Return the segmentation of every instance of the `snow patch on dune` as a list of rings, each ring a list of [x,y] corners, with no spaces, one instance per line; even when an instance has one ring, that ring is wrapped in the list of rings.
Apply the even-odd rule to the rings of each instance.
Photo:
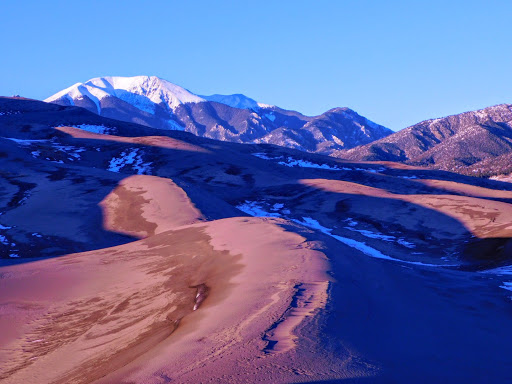
[[[319,169],[336,170],[340,170],[340,168],[335,166],[330,166],[327,164],[318,164],[305,160],[299,159],[295,159],[291,157],[288,157],[287,160],[278,162],[278,164],[284,165],[290,167],[316,168]]]
[[[9,245],[10,243],[8,239],[4,235],[0,235],[0,243],[4,245]]]
[[[427,266],[433,266],[438,267],[442,265],[430,264],[425,263],[408,261],[394,258],[384,254],[377,250],[369,246],[364,243],[348,238],[332,234],[332,229],[327,228],[322,226],[319,222],[311,218],[303,217],[303,221],[296,220],[292,219],[294,221],[309,228],[318,230],[347,245],[360,251],[368,256],[375,258],[410,264],[416,265]],[[450,265],[444,265],[445,266],[452,266]]]
[[[311,218],[307,217],[303,217],[301,221],[293,219],[293,221],[312,229],[318,230],[323,233],[326,234],[339,241],[362,252],[367,255],[372,257],[381,259],[397,261],[403,261],[383,254],[379,251],[369,246],[364,243],[348,238],[332,234],[332,229],[323,226],[317,221]]]
[[[481,273],[491,274],[499,276],[511,276],[512,274],[512,265],[507,265],[509,266],[505,266],[492,269],[484,271]],[[506,290],[511,291],[512,291],[512,281],[503,281],[501,285],[499,287]],[[512,299],[512,296],[510,296],[510,299]]]
[[[66,158],[70,161],[79,160],[80,158],[80,153],[85,151],[86,149],[81,147],[69,146],[57,144],[53,144],[52,146],[56,151],[64,153],[69,158]]]
[[[261,206],[259,202],[253,201],[245,201],[245,202],[241,204],[236,206],[236,208],[252,216],[257,217],[281,217],[280,213],[274,212],[270,213],[270,212],[265,211]]]
[[[252,216],[261,217],[281,217],[311,229],[319,231],[351,247],[360,251],[364,254],[371,257],[386,260],[416,265],[426,266],[445,267],[454,265],[446,265],[430,264],[419,262],[415,262],[398,259],[384,254],[378,250],[369,246],[363,242],[333,234],[331,229],[323,226],[315,219],[308,217],[302,217],[302,220],[292,218],[285,216],[291,212],[288,210],[283,210],[284,204],[280,203],[276,203],[269,208],[273,212],[269,212],[263,208],[264,202],[252,201],[245,200],[245,202],[236,206],[240,210]],[[358,232],[369,237],[387,241],[395,241],[406,247],[411,248],[415,245],[402,239],[397,240],[394,236],[389,236],[364,230],[355,230],[354,228],[346,227],[344,228]],[[358,223],[349,218],[349,225],[354,225]]]
[[[377,173],[385,171],[385,168],[372,168],[346,167],[335,165],[330,165],[326,163],[315,163],[311,161],[302,159],[297,159],[290,156],[270,156],[264,153],[252,153],[252,155],[265,160],[269,160],[276,161],[278,164],[290,167],[312,168],[339,171],[363,171],[368,172]]]
[[[48,142],[50,140],[36,140],[20,139],[5,137],[0,137],[0,138],[10,140],[22,146],[28,146],[33,144],[38,143]]]
[[[4,116],[20,114],[22,113],[19,111],[14,111],[10,110],[8,111],[0,111],[0,116]]]
[[[144,152],[138,148],[133,148],[122,152],[119,157],[113,157],[110,161],[107,170],[119,173],[123,168],[128,167],[135,171],[139,175],[151,175],[151,162],[145,163],[142,156]]]
[[[512,291],[512,281],[507,281],[502,283],[504,285],[500,285],[500,288],[510,291]],[[512,301],[512,296],[510,296],[509,297]]]
[[[402,238],[398,238],[394,236],[390,235],[385,235],[381,233],[367,230],[363,230],[354,228],[354,226],[358,223],[351,220],[348,227],[344,227],[344,228],[354,232],[357,232],[366,237],[376,239],[382,240],[388,242],[395,242],[405,247],[410,248],[416,248],[415,244],[409,242]]]

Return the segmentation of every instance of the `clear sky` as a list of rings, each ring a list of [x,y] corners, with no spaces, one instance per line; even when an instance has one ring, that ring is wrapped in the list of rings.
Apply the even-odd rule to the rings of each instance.
[[[397,130],[425,119],[438,117],[501,103],[512,103],[512,1],[436,1],[351,0],[281,1],[104,1],[3,1],[0,10],[0,95],[18,94],[28,97],[43,99],[72,84],[100,76],[157,75],[199,94],[224,93],[242,93],[262,102],[315,115],[337,106],[347,106],[376,122]]]

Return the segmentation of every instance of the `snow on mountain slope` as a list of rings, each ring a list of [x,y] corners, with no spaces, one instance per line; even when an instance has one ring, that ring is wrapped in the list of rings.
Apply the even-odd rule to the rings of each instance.
[[[151,103],[167,105],[171,110],[175,110],[176,106],[186,103],[193,103],[205,101],[205,100],[181,87],[154,76],[137,76],[133,77],[109,77],[95,78],[90,80],[85,83],[78,83],[48,98],[43,101],[52,102],[67,96],[73,99],[80,98],[86,96],[97,104],[103,98],[109,96],[113,96],[130,103],[134,102],[135,106],[140,105],[142,110],[148,109],[151,110]]]
[[[82,107],[101,116],[167,130],[183,130],[199,136],[218,140],[245,143],[268,143],[313,152],[328,154],[336,150],[348,149],[362,144],[366,144],[391,134],[390,130],[368,120],[347,108],[338,108],[315,117],[305,116],[298,112],[285,110],[274,106],[260,103],[242,94],[199,96],[179,86],[154,76],[137,76],[133,77],[105,77],[95,78],[83,83],[78,83],[44,100],[59,105]]]
[[[218,94],[214,94],[209,96],[200,96],[207,100],[224,104],[230,106],[234,108],[245,109],[259,110],[261,108],[271,108],[272,106],[267,104],[259,103],[253,99],[246,96],[242,94],[224,95]]]
[[[501,104],[474,111],[466,112],[441,118],[426,120],[388,136],[363,146],[335,153],[334,156],[357,161],[394,161],[452,171],[464,174],[479,176],[492,176],[508,172],[512,169],[510,161],[512,154],[512,104]]]
[[[67,99],[73,106],[76,99],[87,97],[97,105],[100,111],[99,101],[105,97],[110,96],[116,97],[150,113],[155,112],[151,103],[167,105],[173,112],[179,104],[196,103],[207,101],[211,101],[227,105],[234,108],[257,110],[261,108],[271,108],[271,105],[260,103],[242,94],[224,95],[216,94],[208,96],[199,96],[181,87],[163,79],[153,76],[136,76],[132,77],[103,77],[91,79],[84,83],[77,83],[44,100],[49,103],[61,99]]]

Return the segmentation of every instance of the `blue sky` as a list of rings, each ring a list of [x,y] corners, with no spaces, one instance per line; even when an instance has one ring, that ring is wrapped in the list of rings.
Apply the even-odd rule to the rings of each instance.
[[[3,2],[0,13],[1,52],[0,69],[0,95],[20,94],[27,97],[43,99],[72,84],[100,76],[157,75],[199,94],[224,93],[243,93],[259,101],[315,115],[337,106],[347,106],[376,122],[397,130],[425,119],[443,116],[502,103],[512,103],[512,29],[510,25],[512,1],[368,1],[364,0],[328,1],[181,1],[86,1],[33,1]]]

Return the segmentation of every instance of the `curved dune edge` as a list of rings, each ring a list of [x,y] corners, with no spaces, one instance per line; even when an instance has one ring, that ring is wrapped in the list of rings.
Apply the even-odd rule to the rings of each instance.
[[[109,231],[116,232],[140,238],[144,238],[159,233],[204,220],[203,216],[190,199],[183,189],[178,186],[170,179],[145,175],[135,175],[123,179],[115,189],[101,201],[100,205],[102,209],[104,218],[104,228]]]
[[[490,194],[487,189],[469,186],[469,187],[456,183],[422,181],[423,184],[446,188],[466,195],[440,195],[436,194],[424,195],[394,194],[386,190],[345,181],[320,179],[302,179],[299,183],[328,192],[343,194],[365,195],[400,200],[418,205],[444,214],[455,219],[463,225],[475,236],[481,238],[504,237],[512,237],[512,225],[510,225],[510,217],[512,217],[512,208],[510,204],[504,202],[485,199],[484,196],[501,197],[510,197],[508,192],[494,192]]]
[[[137,145],[142,145],[193,152],[210,153],[210,151],[200,146],[196,145],[177,139],[165,136],[149,136],[131,137],[106,134],[94,133],[74,127],[62,126],[53,128],[64,133],[68,134],[74,138],[84,139],[98,140],[125,143],[129,143]]]

